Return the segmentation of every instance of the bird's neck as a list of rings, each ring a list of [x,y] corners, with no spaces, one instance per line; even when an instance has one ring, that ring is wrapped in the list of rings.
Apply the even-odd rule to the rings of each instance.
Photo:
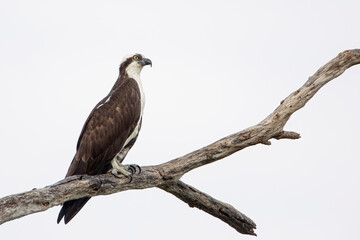
[[[133,68],[126,69],[125,74],[128,76],[126,77],[132,78],[137,81],[140,81],[140,76],[141,68],[139,67],[131,67]]]
[[[110,90],[112,91],[118,88],[122,84],[125,79],[131,78],[135,80],[138,84],[139,87],[142,91],[142,85],[140,77],[141,68],[131,68],[129,69],[125,69],[127,70],[120,71],[120,73],[117,80],[114,85],[112,89]]]

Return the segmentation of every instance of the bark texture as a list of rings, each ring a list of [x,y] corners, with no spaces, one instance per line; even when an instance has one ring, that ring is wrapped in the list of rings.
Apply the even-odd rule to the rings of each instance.
[[[301,137],[298,133],[282,130],[293,113],[303,107],[316,93],[322,86],[340,75],[347,69],[352,66],[360,63],[360,49],[344,51],[322,67],[312,76],[306,82],[302,87],[292,93],[267,117],[256,125],[221,139],[207,146],[178,158],[159,165],[142,167],[141,173],[134,175],[130,183],[127,177],[116,178],[109,174],[94,176],[73,176],[46,187],[4,197],[0,201],[0,224],[34,213],[46,210],[54,206],[60,205],[64,202],[69,200],[100,195],[106,195],[133,189],[142,189],[156,187],[163,189],[185,202],[191,207],[196,207],[222,220],[239,232],[244,234],[257,235],[253,232],[257,225],[250,219],[230,205],[222,202],[186,184],[179,180],[184,174],[196,168],[219,160],[247,147],[258,144],[271,145],[270,139],[297,139]]]

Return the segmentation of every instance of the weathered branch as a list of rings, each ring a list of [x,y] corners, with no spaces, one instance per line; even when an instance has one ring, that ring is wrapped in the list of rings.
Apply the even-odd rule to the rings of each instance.
[[[201,192],[195,188],[186,184],[179,180],[171,184],[165,184],[158,187],[172,194],[183,201],[187,203],[191,207],[195,207],[200,209],[218,218],[227,223],[234,228],[239,232],[245,234],[256,235],[253,230],[256,228],[256,224],[249,218],[237,210],[232,206],[215,199],[210,196],[206,194]]]
[[[228,204],[220,202],[192,187],[185,184],[179,180],[184,174],[196,168],[213,162],[226,157],[244,148],[261,143],[269,145],[272,138],[279,139],[296,139],[301,137],[298,133],[282,130],[292,114],[304,106],[316,93],[325,84],[342,74],[345,70],[354,65],[360,63],[360,49],[343,52],[321,68],[299,89],[291,94],[266,118],[258,124],[219,140],[207,146],[186,155],[156,166],[142,167],[142,172],[133,176],[133,180],[130,184],[127,178],[116,178],[108,174],[93,176],[74,176],[47,187],[5,197],[0,200],[0,224],[26,215],[45,210],[69,200],[89,196],[105,195],[132,189],[141,189],[153,187],[158,187],[174,195],[190,205],[205,211],[227,223],[241,233],[256,235],[253,230],[256,226],[251,220]]]

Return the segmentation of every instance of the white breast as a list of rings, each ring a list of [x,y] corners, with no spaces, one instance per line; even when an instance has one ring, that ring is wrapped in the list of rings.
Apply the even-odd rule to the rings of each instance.
[[[140,91],[141,101],[141,108],[140,117],[134,130],[128,138],[127,138],[123,147],[125,147],[132,139],[138,135],[140,124],[142,118],[145,102],[145,97],[141,81],[140,77],[140,73],[142,68],[142,66],[141,66],[135,62],[133,62],[128,66],[127,71],[126,71],[129,77],[134,79],[137,83]]]

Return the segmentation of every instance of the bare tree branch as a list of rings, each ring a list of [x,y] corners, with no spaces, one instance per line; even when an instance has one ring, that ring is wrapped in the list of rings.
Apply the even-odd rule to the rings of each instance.
[[[47,187],[5,197],[0,200],[0,224],[37,212],[44,211],[53,206],[60,205],[66,201],[83,197],[111,194],[132,189],[140,189],[158,187],[174,195],[191,206],[196,207],[218,218],[227,223],[241,233],[256,235],[253,230],[256,226],[254,222],[228,204],[223,203],[196,189],[187,185],[179,180],[184,174],[196,168],[213,162],[226,157],[240,150],[260,143],[270,145],[270,139],[297,139],[301,136],[297,133],[282,130],[292,114],[304,106],[316,93],[322,86],[342,74],[345,70],[354,65],[360,63],[360,48],[343,52],[322,67],[299,89],[289,95],[271,114],[258,124],[219,140],[207,146],[183,156],[162,164],[154,166],[142,167],[142,172],[133,176],[132,183],[127,177],[116,178],[108,174],[93,176],[72,176]]]
[[[227,223],[239,232],[245,234],[256,235],[253,230],[256,228],[256,224],[249,218],[237,210],[232,206],[215,199],[191,186],[188,185],[179,180],[179,181],[159,186],[159,187],[175,196],[185,202],[191,207],[195,207],[200,209]]]

